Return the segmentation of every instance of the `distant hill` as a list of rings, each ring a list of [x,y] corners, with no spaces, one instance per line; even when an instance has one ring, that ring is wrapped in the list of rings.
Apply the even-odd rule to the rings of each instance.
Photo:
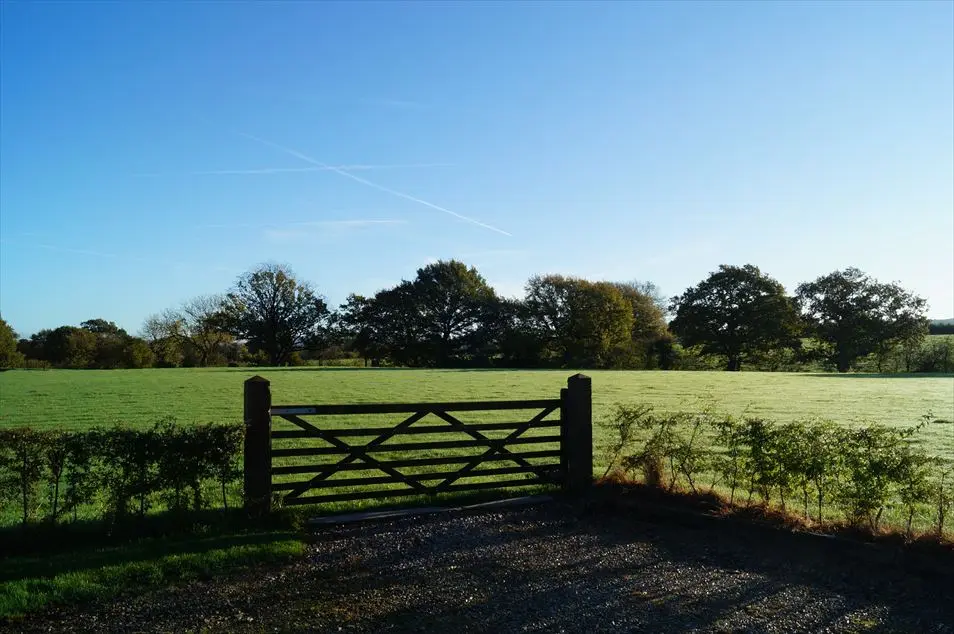
[[[954,326],[954,317],[949,319],[933,320],[929,323],[932,325],[941,326]]]

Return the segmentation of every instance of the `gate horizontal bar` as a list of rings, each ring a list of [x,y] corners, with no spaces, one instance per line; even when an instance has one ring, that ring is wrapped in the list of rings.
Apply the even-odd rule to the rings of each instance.
[[[284,414],[307,415],[341,415],[364,414],[407,413],[429,411],[467,411],[490,410],[539,409],[551,407],[559,407],[561,401],[557,399],[537,400],[486,401],[431,403],[419,403],[353,404],[299,405],[273,406],[270,410],[271,415],[278,416]]]
[[[285,457],[331,455],[350,455],[356,453],[372,453],[395,452],[437,449],[481,447],[488,447],[498,444],[503,447],[514,445],[552,443],[561,441],[561,435],[549,435],[551,436],[521,437],[508,440],[500,439],[496,443],[494,438],[489,442],[482,440],[461,440],[377,445],[370,447],[362,445],[356,445],[349,449],[333,447],[310,448],[290,448],[272,449],[272,457]]]
[[[271,475],[276,475],[348,471],[378,470],[376,466],[371,466],[365,463],[353,463],[340,465],[335,463],[316,465],[272,466]],[[440,457],[385,461],[379,461],[380,465],[392,468],[412,467],[438,465],[464,464],[472,462],[477,456],[463,456]],[[500,457],[495,456],[486,460],[485,462],[510,462],[514,459],[522,459],[560,457],[562,453],[558,450],[543,450],[545,451],[512,452]]]
[[[316,504],[330,502],[404,497],[413,496],[424,496],[428,494],[417,490],[407,489],[399,490],[371,491],[340,494],[334,494],[293,498],[282,501],[285,506],[295,505]],[[547,485],[553,484],[552,482],[535,479],[516,480],[453,485],[446,488],[442,492],[474,491],[492,489]]]
[[[382,476],[319,481],[308,487],[308,489],[339,488],[350,486],[363,486],[379,484],[400,484],[407,480],[416,481],[441,480],[451,477],[457,476],[461,479],[499,475],[509,475],[521,473],[528,473],[545,472],[552,469],[557,474],[560,469],[560,464],[546,464],[542,465],[534,465],[530,468],[523,466],[495,468],[471,471],[461,474],[460,471],[437,472],[422,474],[407,474],[403,480],[390,476]],[[293,490],[309,483],[306,480],[298,482],[291,482],[273,483],[272,489],[276,491]]]
[[[466,433],[465,430],[446,425],[423,425],[402,429],[395,432],[393,427],[330,429],[321,428],[321,433],[337,437],[348,437],[378,435],[389,433],[393,435],[414,435],[448,433]],[[530,429],[559,427],[562,423],[558,420],[532,422],[531,424],[526,421],[517,422],[484,423],[464,424],[467,430],[480,431],[503,430],[513,429],[517,427],[524,426]],[[272,439],[293,439],[316,438],[317,436],[312,432],[304,430],[272,430],[271,435]]]

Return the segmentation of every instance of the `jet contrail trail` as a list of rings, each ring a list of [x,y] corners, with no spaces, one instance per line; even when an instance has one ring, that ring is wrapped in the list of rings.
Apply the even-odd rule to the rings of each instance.
[[[332,171],[332,165],[325,167],[275,168],[240,169],[206,170],[181,173],[179,175],[197,176],[208,175],[259,175],[289,173],[304,173],[309,172]],[[414,168],[452,167],[450,163],[421,163],[419,164],[392,164],[370,165],[361,164],[333,166],[336,169],[357,171],[366,170],[380,170]],[[167,176],[171,174],[155,173],[135,173],[133,176],[146,176],[151,177]]]
[[[40,249],[67,254],[71,254],[123,260],[133,262],[141,262],[151,264],[160,264],[166,266],[183,266],[183,262],[167,261],[159,259],[113,253],[93,250],[64,247],[46,243],[38,242],[33,242],[11,241],[0,238],[0,244],[7,244],[36,249]],[[38,235],[24,232],[19,234],[24,236],[31,235]]]
[[[490,225],[419,198],[386,187],[367,180],[350,173],[338,167],[327,165],[298,151],[247,133],[239,132],[240,135],[265,145],[284,152],[323,169],[332,171],[377,190],[429,207],[470,223],[512,238],[511,233]]]
[[[447,167],[451,165],[444,163],[422,163],[420,164],[400,164],[368,165],[362,164],[299,168],[270,168],[235,170],[214,170],[190,172],[190,175],[247,175],[308,172],[331,171],[335,169],[359,171],[364,170],[379,170],[413,168]]]

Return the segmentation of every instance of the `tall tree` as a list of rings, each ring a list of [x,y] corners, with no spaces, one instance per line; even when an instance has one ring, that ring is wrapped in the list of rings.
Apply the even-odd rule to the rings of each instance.
[[[699,346],[704,354],[716,354],[726,356],[726,370],[737,371],[749,355],[783,347],[797,347],[799,327],[798,314],[794,303],[781,284],[752,265],[738,266],[721,265],[718,270],[697,285],[672,299],[670,309],[675,316],[668,326],[686,347]]]
[[[494,291],[476,269],[455,260],[434,262],[418,270],[409,290],[415,301],[418,327],[427,356],[433,365],[446,366],[452,363],[473,362],[477,355],[486,356],[492,347],[493,325],[490,321],[498,299]]]
[[[4,320],[0,317],[0,368],[12,368],[19,367],[23,364],[24,358],[23,354],[18,351],[18,344],[17,335],[11,326]]]
[[[279,365],[287,362],[292,352],[313,345],[326,335],[330,312],[324,300],[306,282],[299,282],[290,268],[284,265],[268,264],[259,267],[241,276],[223,302],[222,325],[235,337],[246,341],[251,352],[264,352],[270,364]]]
[[[218,296],[199,296],[184,303],[179,307],[148,318],[144,327],[153,342],[166,338],[170,338],[177,342],[179,351],[187,350],[194,355],[197,364],[202,367],[212,365],[224,359],[226,346],[232,341],[232,336],[223,330],[225,326],[222,310],[223,298]]]
[[[809,323],[814,336],[826,345],[827,360],[840,372],[847,372],[859,358],[892,344],[917,340],[927,333],[926,300],[907,291],[895,283],[881,283],[855,267],[821,276],[816,281],[801,284],[797,289],[797,295],[802,312]]]
[[[61,326],[54,329],[44,329],[32,335],[28,346],[34,358],[46,361],[57,367],[76,368],[88,368],[95,367],[97,352],[97,335],[86,329],[73,326]]]
[[[486,364],[497,352],[501,316],[497,295],[476,269],[454,260],[433,263],[418,270],[414,280],[404,281],[392,288],[380,291],[372,298],[351,295],[340,311],[340,320],[355,349],[368,359],[388,358],[396,364],[436,366]]]
[[[164,313],[151,316],[147,318],[141,329],[141,335],[147,343],[153,354],[154,363],[158,367],[178,367],[182,362],[184,357],[181,342],[169,334],[169,323]]]
[[[619,365],[619,360],[630,352],[633,321],[632,307],[614,284],[602,282],[597,283],[558,275],[535,276],[527,282],[525,307],[528,330],[537,338],[544,362],[564,367],[604,367]]]
[[[631,333],[634,349],[644,367],[657,367],[661,364],[657,350],[657,342],[669,336],[668,328],[665,318],[666,311],[660,306],[664,299],[656,286],[650,282],[632,282],[630,283],[614,283],[613,285],[630,305],[633,313],[633,324]]]
[[[92,334],[95,340],[95,352],[89,367],[108,369],[126,367],[127,355],[126,349],[129,338],[128,333],[114,323],[101,318],[86,320],[80,324],[80,329]]]

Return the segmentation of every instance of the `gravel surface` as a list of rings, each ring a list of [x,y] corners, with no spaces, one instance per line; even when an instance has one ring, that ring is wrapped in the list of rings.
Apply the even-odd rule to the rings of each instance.
[[[954,632],[954,576],[913,572],[874,562],[825,541],[737,528],[718,530],[639,522],[634,516],[611,512],[579,512],[555,502],[535,507],[438,515],[376,523],[320,528],[304,559],[281,567],[264,567],[247,573],[49,615],[28,624],[37,631],[159,631],[532,632]]]

